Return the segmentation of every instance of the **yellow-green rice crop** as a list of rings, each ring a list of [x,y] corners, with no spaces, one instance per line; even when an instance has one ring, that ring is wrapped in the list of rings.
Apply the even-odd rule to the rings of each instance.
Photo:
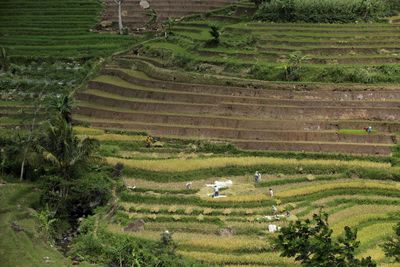
[[[222,236],[218,236],[214,234],[205,234],[185,233],[177,232],[173,234],[174,241],[177,241],[179,247],[185,247],[190,248],[194,247],[199,248],[212,250],[215,249],[220,249],[226,251],[240,250],[241,249],[251,250],[253,249],[257,251],[264,249],[268,246],[267,240],[260,239],[256,237],[236,236],[230,236],[226,237]],[[143,231],[132,234],[133,235],[153,240],[158,240],[162,231]]]
[[[378,168],[382,169],[391,167],[390,163],[382,163],[366,161],[354,160],[350,161],[332,160],[290,159],[267,157],[224,157],[204,158],[188,159],[184,160],[180,159],[145,160],[131,160],[108,157],[106,159],[109,164],[114,165],[119,162],[130,168],[135,168],[152,171],[175,172],[191,171],[201,169],[226,167],[229,166],[241,166],[270,165],[310,166],[336,166],[351,167],[374,168]]]
[[[89,136],[102,135],[104,134],[104,130],[100,129],[93,128],[89,128],[85,127],[76,126],[72,129],[74,129],[75,134],[80,135],[87,135]]]
[[[193,252],[183,251],[178,251],[178,254],[195,259],[218,264],[244,264],[242,265],[254,264],[272,266],[296,266],[297,264],[292,260],[287,258],[283,258],[278,255],[280,254],[274,253],[244,254],[237,255],[227,254],[220,254],[208,252],[199,252],[191,251]]]
[[[363,228],[358,231],[358,239],[361,243],[360,249],[364,246],[375,245],[379,245],[379,243],[384,241],[386,237],[387,237],[393,234],[393,227],[397,224],[393,222],[376,222],[378,223]]]
[[[199,220],[196,222],[176,222],[172,223],[168,222],[151,222],[153,221],[148,222],[146,221],[145,229],[148,230],[159,231],[163,231],[168,230],[173,232],[176,231],[181,231],[183,230],[187,232],[193,232],[210,233],[214,234],[219,228],[219,226],[218,225],[209,223],[201,222],[201,224]],[[198,215],[201,216],[203,215]]]
[[[234,195],[228,196],[225,198],[207,198],[206,200],[210,202],[257,202],[266,200],[270,199],[270,197],[266,195],[258,194],[254,195]]]
[[[341,221],[335,224],[333,224],[332,229],[334,231],[334,235],[338,235],[343,233],[345,225],[346,226],[353,227],[357,227],[360,223],[374,219],[382,218],[382,219],[387,217],[387,215],[385,214],[380,214],[378,212],[374,213],[357,215],[354,215],[351,217]]]
[[[322,184],[307,186],[276,193],[276,195],[282,198],[301,195],[305,195],[327,190],[338,189],[343,188],[348,189],[352,188],[357,189],[357,188],[362,189],[381,189],[400,190],[400,185],[393,182],[389,182],[367,181],[351,181],[347,182],[338,182],[334,183]]]
[[[104,134],[100,135],[96,135],[92,137],[100,141],[145,141],[146,136],[134,135],[129,135],[111,134]]]
[[[386,258],[385,254],[381,247],[377,246],[379,247],[373,247],[375,248],[368,249],[358,254],[358,257],[362,258],[370,256],[373,259],[378,262]],[[387,265],[383,265],[379,264],[379,266],[385,266]],[[394,266],[398,266],[398,264],[396,265],[392,265]]]
[[[369,214],[382,215],[382,214],[396,211],[400,211],[400,206],[390,205],[359,205],[341,210],[332,214],[330,214],[329,221],[332,224],[339,223],[346,219],[364,214]]]

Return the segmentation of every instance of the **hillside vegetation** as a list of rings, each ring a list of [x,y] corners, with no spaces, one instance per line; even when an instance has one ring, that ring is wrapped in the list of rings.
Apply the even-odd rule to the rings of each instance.
[[[188,6],[186,1],[150,1],[155,27],[167,19],[161,30],[139,34],[116,35],[112,32],[118,12],[114,1],[0,0],[0,233],[0,266],[11,266],[160,266],[164,267],[243,266],[301,266],[301,260],[285,250],[293,244],[297,253],[311,248],[325,255],[326,262],[318,262],[318,254],[308,266],[334,266],[331,254],[340,261],[355,263],[351,267],[399,266],[396,253],[387,253],[387,238],[395,236],[394,229],[400,219],[400,148],[398,144],[400,122],[400,28],[397,2],[390,0],[374,1],[274,0],[233,2],[229,0],[198,2]],[[136,27],[147,11],[133,12],[138,4],[126,0],[121,11],[125,25]],[[320,220],[322,236],[313,236],[308,219],[325,217],[322,212],[329,214],[328,223]],[[291,244],[278,244],[279,240],[291,240],[290,231],[298,225],[305,234]],[[230,180],[233,186],[218,189],[222,197],[213,197],[215,181],[226,182]],[[195,6],[199,7],[199,13],[182,19],[169,18],[188,13]],[[226,7],[206,13],[201,13],[228,3]],[[255,178],[255,172],[261,172],[261,180]],[[306,245],[314,237],[318,243]]]
[[[393,226],[398,222],[397,184],[399,170],[383,158],[346,158],[343,162],[330,159],[308,160],[303,159],[295,160],[296,155],[275,154],[268,157],[250,157],[244,152],[233,153],[220,145],[192,140],[180,141],[166,138],[156,139],[163,147],[146,147],[145,136],[130,132],[120,133],[111,130],[93,133],[92,129],[79,127],[75,129],[79,135],[91,134],[101,140],[101,152],[109,164],[123,163],[123,181],[128,186],[137,186],[134,190],[121,191],[118,210],[107,226],[108,231],[156,241],[164,230],[173,231],[173,238],[176,242],[178,254],[203,261],[210,265],[237,266],[296,266],[295,262],[283,258],[273,249],[272,242],[275,235],[267,232],[267,224],[286,225],[297,218],[309,218],[321,208],[330,214],[330,224],[333,228],[335,237],[342,234],[346,225],[358,229],[358,235],[361,245],[356,253],[359,257],[370,255],[382,266],[393,266],[385,256],[380,246],[387,236],[391,235]],[[232,188],[221,191],[226,198],[214,199],[209,196],[213,191],[204,185],[218,180],[230,179],[234,182]],[[144,229],[133,233],[125,228],[137,219],[144,219],[145,223]],[[279,215],[289,211],[291,216],[278,220],[273,218],[272,204],[278,207]],[[263,172],[262,181],[258,184],[254,183],[253,173],[257,170]],[[268,188],[273,188],[275,194],[274,198],[268,197]],[[184,189],[187,181],[193,181],[192,189]],[[393,172],[394,176],[381,180],[387,172]],[[225,229],[230,229],[232,235],[220,234]],[[310,154],[299,155],[298,158],[314,157]]]
[[[257,11],[256,18],[259,19],[271,21],[290,22],[298,21],[316,23],[347,23],[361,21],[369,21],[381,19],[391,13],[390,1],[384,0],[375,0],[371,1],[357,0],[282,0],[266,0],[259,10]]]

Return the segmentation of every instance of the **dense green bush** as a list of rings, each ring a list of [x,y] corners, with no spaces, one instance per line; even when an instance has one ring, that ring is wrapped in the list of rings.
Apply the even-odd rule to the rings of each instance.
[[[329,228],[328,219],[328,214],[320,212],[319,214],[314,214],[312,220],[308,219],[304,221],[297,221],[282,228],[279,235],[275,240],[275,248],[281,252],[280,256],[292,258],[296,261],[307,267],[316,266],[341,266],[364,267],[377,267],[376,263],[369,257],[359,259],[355,258],[355,250],[361,245],[357,238],[357,230],[353,230],[346,225],[344,229],[345,235],[335,240],[332,236],[333,231]]]
[[[374,83],[391,83],[400,82],[400,67],[393,65],[379,65],[381,66],[359,67],[348,67],[350,68],[336,66],[322,69],[320,73],[318,74],[317,79],[324,82],[329,82],[342,83],[346,82],[371,84]]]
[[[288,22],[301,21],[315,23],[343,23],[354,22],[360,20],[367,21],[376,20],[384,16],[388,13],[389,7],[387,3],[383,0],[271,0],[265,2],[256,13],[255,18],[261,20]]]
[[[387,14],[388,16],[392,15],[396,15],[399,10],[400,12],[400,1],[398,0],[385,0],[385,1],[390,8]]]
[[[69,254],[74,258],[83,261],[109,266],[119,266],[123,267],[140,266],[181,267],[197,267],[206,266],[199,263],[182,258],[175,254],[174,249],[173,235],[169,235],[168,243],[164,238],[157,242],[150,241],[133,237],[128,235],[116,234],[108,232],[105,225],[98,222],[96,217],[90,217],[84,220],[80,227],[81,234],[76,239]]]
[[[57,176],[43,176],[40,180],[40,188],[42,189],[41,202],[44,205],[48,204],[56,212],[56,216],[64,220],[67,220],[73,224],[75,220],[81,217],[92,213],[93,209],[98,206],[106,204],[110,198],[112,185],[106,173],[97,172],[91,171],[93,172],[83,172],[79,178],[68,181]],[[64,188],[68,188],[68,194],[64,195],[58,193]]]

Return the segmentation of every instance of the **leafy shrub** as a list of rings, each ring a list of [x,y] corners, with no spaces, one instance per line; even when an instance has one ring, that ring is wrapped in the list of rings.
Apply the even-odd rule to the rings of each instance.
[[[217,25],[211,25],[210,28],[209,32],[212,37],[212,39],[207,43],[210,44],[216,45],[220,43],[220,27]]]
[[[369,21],[378,19],[386,14],[389,9],[388,3],[383,0],[299,0],[273,0],[264,2],[254,17],[257,19],[281,22],[286,22],[301,21],[315,23],[343,23],[354,22],[358,20]]]
[[[326,68],[321,71],[317,77],[319,81],[328,82],[342,83],[346,82],[371,84],[372,83],[381,83],[386,82],[388,83],[399,82],[400,73],[400,69],[398,66],[388,65],[379,65],[381,66],[363,67],[340,67],[338,66]]]
[[[181,53],[178,53],[174,54],[171,60],[171,65],[179,67],[186,68],[192,63],[192,58],[188,55]]]
[[[220,154],[225,153],[230,153],[234,154],[238,152],[238,150],[233,144],[227,143],[203,143],[202,145],[201,143],[198,149],[199,152],[210,153]]]
[[[345,235],[335,240],[331,237],[333,232],[329,227],[327,213],[313,215],[313,220],[308,219],[304,221],[296,221],[281,229],[281,232],[275,242],[275,246],[281,253],[282,257],[293,258],[304,266],[334,266],[375,267],[376,263],[369,257],[358,259],[354,257],[354,251],[360,246],[360,242],[356,240],[357,238],[357,230],[353,230],[349,227],[345,225]]]
[[[69,254],[73,257],[82,261],[109,266],[120,266],[124,267],[139,266],[148,266],[181,267],[188,266],[195,267],[206,266],[199,263],[187,260],[175,255],[174,250],[170,248],[173,244],[171,237],[165,243],[165,239],[160,238],[160,242],[155,242],[137,238],[131,236],[111,233],[106,230],[106,226],[96,221],[97,217],[90,217],[84,220],[80,227],[82,233],[76,239]]]
[[[296,81],[300,80],[301,77],[300,72],[302,68],[303,63],[307,60],[308,60],[308,57],[304,56],[301,52],[297,51],[297,52],[290,54],[288,60],[287,65],[285,65],[285,80],[290,81]]]
[[[389,9],[386,15],[388,16],[392,16],[397,15],[398,11],[400,11],[400,1],[396,0],[385,0],[385,1],[390,8]]]
[[[386,256],[389,257],[393,257],[396,262],[400,262],[400,223],[399,223],[394,227],[394,231],[395,235],[389,238],[388,239],[382,246]]]
[[[294,0],[270,0],[272,1],[265,2],[257,12],[256,14],[256,18],[258,19],[276,21],[294,21],[295,19],[295,4]]]
[[[106,204],[111,196],[111,184],[106,174],[102,173],[87,172],[77,179],[72,180],[74,181],[68,181],[58,176],[43,176],[40,182],[40,186],[42,190],[41,201],[43,204],[48,203],[51,207],[57,211],[56,216],[60,218],[68,220],[72,223],[77,219],[85,215],[91,214],[95,207]],[[64,188],[68,188],[68,192],[61,192]]]

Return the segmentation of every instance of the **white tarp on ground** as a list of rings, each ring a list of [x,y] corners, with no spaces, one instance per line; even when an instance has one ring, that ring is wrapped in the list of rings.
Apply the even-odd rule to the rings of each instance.
[[[215,181],[214,184],[208,184],[205,186],[211,187],[215,187],[216,185],[219,189],[230,188],[233,184],[234,183],[230,180],[226,180],[228,181]]]

